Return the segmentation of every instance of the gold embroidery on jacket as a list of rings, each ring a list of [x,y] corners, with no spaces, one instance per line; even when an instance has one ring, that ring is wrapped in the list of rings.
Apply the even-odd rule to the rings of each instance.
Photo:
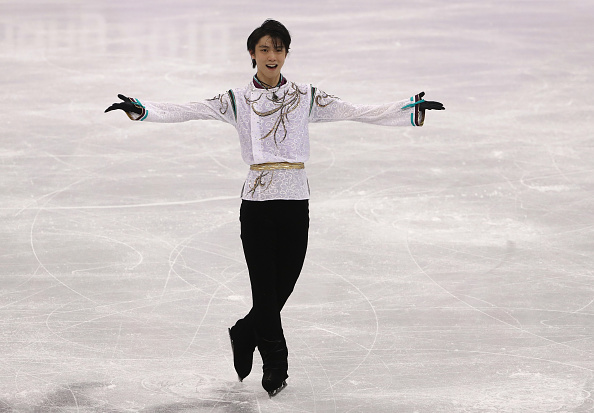
[[[326,107],[332,103],[337,99],[339,99],[338,97],[331,95],[328,94],[322,91],[320,91],[320,95],[319,93],[315,98],[315,102],[317,106],[322,107]],[[323,98],[324,99],[329,99],[328,98],[333,99],[326,103],[322,103]]]
[[[219,112],[223,115],[227,113],[229,105],[224,99],[224,94],[220,94],[211,99],[207,99],[210,101],[214,101],[217,100],[221,103],[220,104]]]
[[[262,191],[266,191],[270,186],[272,182],[274,176],[274,172],[270,171],[264,171],[258,175],[254,181],[253,187],[252,185],[246,194],[249,195],[253,198],[258,188],[263,188]],[[263,180],[268,177],[269,176],[268,183]]]
[[[288,115],[299,107],[301,100],[301,96],[307,94],[307,92],[302,92],[295,83],[291,83],[289,89],[284,92],[283,96],[275,100],[267,97],[268,101],[272,102],[276,106],[272,109],[264,112],[258,111],[255,107],[255,103],[259,101],[264,95],[264,92],[257,98],[253,100],[245,96],[246,102],[252,109],[254,113],[263,118],[268,117],[276,113],[279,113],[271,129],[260,139],[264,140],[272,135],[275,145],[277,145],[285,140],[287,136],[287,128],[286,124],[289,122]]]

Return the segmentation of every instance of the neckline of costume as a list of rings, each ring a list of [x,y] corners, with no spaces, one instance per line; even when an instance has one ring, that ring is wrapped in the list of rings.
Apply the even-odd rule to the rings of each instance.
[[[261,81],[257,78],[257,75],[254,75],[253,80],[253,84],[255,88],[268,90],[282,87],[283,86],[287,83],[287,79],[281,74],[280,73],[280,78],[278,83],[277,85],[272,87],[268,87],[264,86],[265,83]],[[265,84],[268,86],[270,85]]]

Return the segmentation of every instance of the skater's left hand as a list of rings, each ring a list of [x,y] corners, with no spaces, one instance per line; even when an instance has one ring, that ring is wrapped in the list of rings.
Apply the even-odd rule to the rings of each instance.
[[[425,101],[418,104],[419,108],[421,111],[430,110],[445,110],[445,108],[442,103],[434,101]],[[422,99],[425,94],[425,92],[421,92],[418,96]]]

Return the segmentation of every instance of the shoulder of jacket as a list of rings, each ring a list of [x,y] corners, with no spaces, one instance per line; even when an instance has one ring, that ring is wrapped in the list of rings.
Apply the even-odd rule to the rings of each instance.
[[[292,87],[297,88],[301,90],[306,90],[311,89],[312,86],[310,84],[295,82],[288,82]]]

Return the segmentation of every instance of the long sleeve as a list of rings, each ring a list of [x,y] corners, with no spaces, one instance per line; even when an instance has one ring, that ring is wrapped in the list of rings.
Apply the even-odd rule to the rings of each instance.
[[[184,122],[192,120],[217,120],[236,125],[236,107],[233,92],[230,91],[217,96],[212,99],[196,102],[191,102],[183,104],[163,103],[134,99],[136,104],[143,108],[143,113],[139,115],[128,113],[128,116],[133,120],[163,123],[173,123]]]
[[[422,126],[424,119],[424,112],[418,110],[418,104],[422,101],[418,94],[408,99],[390,103],[374,105],[364,105],[354,104],[344,101],[337,97],[329,95],[322,91],[312,87],[312,96],[310,114],[310,122],[328,122],[348,120],[387,126]]]

